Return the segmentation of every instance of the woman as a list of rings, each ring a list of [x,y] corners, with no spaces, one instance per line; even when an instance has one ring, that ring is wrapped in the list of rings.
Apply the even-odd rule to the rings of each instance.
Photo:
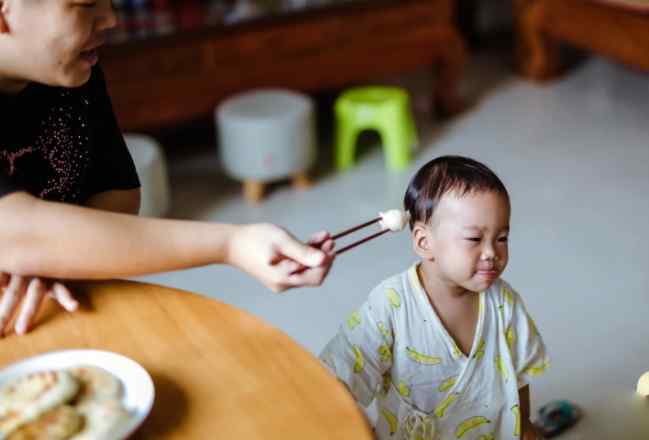
[[[117,24],[110,0],[0,0],[0,225],[0,283],[4,288],[0,302],[0,335],[4,334],[15,314],[15,330],[19,335],[27,331],[44,297],[53,296],[67,311],[77,309],[76,301],[59,279],[101,279],[132,276],[210,264],[229,264],[247,272],[274,291],[281,291],[291,287],[321,284],[332,264],[334,243],[326,232],[316,234],[306,246],[282,229],[270,224],[238,225],[140,218],[135,216],[139,207],[139,181],[115,119],[98,62],[97,50],[103,42],[105,32]]]

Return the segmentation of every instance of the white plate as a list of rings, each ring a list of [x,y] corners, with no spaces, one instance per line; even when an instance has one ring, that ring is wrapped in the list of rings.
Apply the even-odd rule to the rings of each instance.
[[[155,395],[153,382],[150,376],[144,368],[134,361],[116,353],[105,351],[80,349],[51,352],[35,356],[10,365],[0,371],[0,389],[7,382],[24,375],[38,371],[70,368],[84,365],[99,367],[111,373],[121,380],[124,390],[123,404],[131,416],[128,422],[119,433],[119,439],[124,439],[135,431],[143,422],[151,410]]]

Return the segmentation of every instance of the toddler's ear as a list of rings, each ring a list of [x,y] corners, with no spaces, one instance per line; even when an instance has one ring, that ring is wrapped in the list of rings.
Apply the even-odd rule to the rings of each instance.
[[[433,243],[433,239],[430,228],[421,222],[416,222],[413,227],[412,234],[413,248],[416,254],[425,260],[434,261]]]

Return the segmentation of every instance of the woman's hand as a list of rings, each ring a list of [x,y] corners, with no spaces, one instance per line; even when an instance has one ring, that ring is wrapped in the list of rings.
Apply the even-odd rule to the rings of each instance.
[[[329,271],[334,258],[334,243],[327,232],[321,232],[314,234],[308,244],[304,244],[280,227],[270,224],[252,224],[238,227],[228,242],[227,262],[251,275],[275,292],[280,292],[293,287],[312,286],[317,286],[321,284]]]
[[[35,277],[29,277],[0,273],[0,337],[5,336],[10,328],[12,317],[17,313],[14,326],[16,334],[21,335],[28,332],[41,304],[46,297],[50,297],[56,300],[66,311],[73,312],[78,308],[78,304],[68,289],[62,283],[55,281],[48,281]]]

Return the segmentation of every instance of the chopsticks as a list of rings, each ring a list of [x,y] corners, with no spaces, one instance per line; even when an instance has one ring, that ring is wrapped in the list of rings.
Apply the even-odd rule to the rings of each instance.
[[[362,239],[352,243],[340,249],[335,252],[335,255],[339,255],[353,248],[373,239],[382,235],[390,231],[389,229],[385,229]]]
[[[380,231],[345,246],[335,252],[336,256],[341,254],[364,243],[380,236],[390,231],[397,231],[402,230],[409,217],[408,214],[397,210],[391,210],[384,213],[380,213],[378,217],[371,220],[352,227],[333,235],[331,238],[335,240],[372,225],[376,223],[379,223],[381,227]]]
[[[340,232],[336,234],[331,237],[332,241],[342,237],[352,233],[356,231],[381,221],[381,217],[378,217],[374,219],[345,230]]]

